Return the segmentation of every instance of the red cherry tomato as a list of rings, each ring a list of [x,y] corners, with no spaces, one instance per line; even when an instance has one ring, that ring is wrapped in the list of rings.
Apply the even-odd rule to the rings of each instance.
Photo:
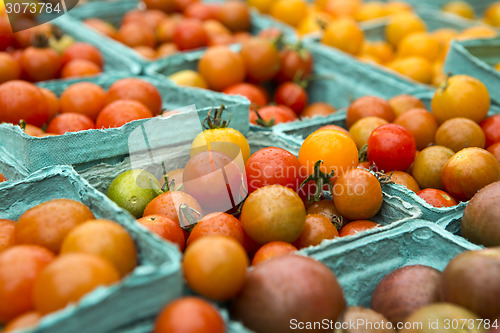
[[[267,147],[256,152],[250,157],[245,166],[245,170],[247,179],[249,193],[265,186],[278,184],[292,189],[296,192],[302,180],[300,173],[301,166],[297,158],[292,154],[284,149],[273,147]]]
[[[367,220],[357,220],[359,221],[354,221],[347,224],[340,230],[339,235],[341,237],[349,236],[350,235],[354,235],[360,232],[361,232],[378,227],[380,227],[380,225],[374,222]]]
[[[270,105],[262,108],[258,110],[258,112],[263,121],[267,122],[266,126],[270,126],[282,123],[293,121],[297,119],[297,115],[289,108],[281,105],[279,106]],[[250,122],[253,124],[257,124],[258,117],[255,111],[251,109],[250,116]]]
[[[207,46],[208,42],[208,36],[205,30],[201,21],[197,19],[184,19],[177,24],[174,31],[173,38],[174,42],[180,50],[189,50]]]
[[[485,147],[487,148],[495,143],[500,142],[500,115],[496,115],[489,117],[480,123],[480,125],[484,133],[486,138],[486,142]]]
[[[295,83],[291,82],[287,82],[280,85],[277,89],[275,93],[275,100],[278,105],[284,105],[288,107],[294,111],[298,116],[303,111],[306,106],[308,101],[308,97],[306,91],[299,85]]]
[[[258,107],[268,104],[268,99],[260,87],[249,83],[239,83],[232,85],[222,91],[226,94],[233,95],[241,95],[245,97],[250,100],[251,104]]]
[[[217,19],[219,9],[220,5],[216,4],[197,2],[193,2],[187,7],[184,12],[184,16],[188,18],[194,18],[202,21],[209,20],[213,19],[213,20]]]
[[[281,62],[282,66],[275,78],[276,82],[283,83],[289,81],[299,80],[303,79],[308,76],[312,72],[313,66],[313,60],[312,56],[310,52],[304,49],[302,49],[299,51],[289,48],[288,48],[280,52]]]
[[[2,17],[0,17],[0,51],[4,51],[15,43],[15,36],[12,31],[11,27],[7,19]]]
[[[374,161],[378,168],[386,172],[396,170],[404,171],[408,169],[414,161],[416,150],[416,143],[412,133],[400,125],[392,124],[387,124],[379,127],[373,131],[368,140],[368,158],[371,165]]]
[[[437,208],[446,207],[451,207],[457,205],[458,203],[453,197],[446,192],[441,190],[428,188],[415,193],[430,205]]]

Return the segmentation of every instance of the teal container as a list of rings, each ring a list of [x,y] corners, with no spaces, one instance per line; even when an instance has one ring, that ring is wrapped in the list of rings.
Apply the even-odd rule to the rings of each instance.
[[[442,271],[453,257],[465,251],[481,249],[480,247],[472,244],[460,237],[454,235],[434,224],[419,220],[413,220],[405,223],[369,230],[360,235],[347,237],[326,241],[319,247],[309,248],[299,251],[304,255],[309,256],[325,264],[334,272],[343,288],[348,306],[362,306],[369,307],[372,293],[382,278],[396,269],[408,265],[426,265]]]
[[[118,2],[104,2],[100,1],[87,4],[76,8],[69,12],[69,15],[79,21],[82,21],[89,18],[100,18],[116,26],[120,24],[122,17],[129,11],[140,8],[145,8],[135,0],[122,0]],[[288,26],[278,21],[266,16],[261,15],[256,11],[252,9],[251,16],[252,25],[250,33],[256,35],[261,31],[265,29],[274,27],[279,28],[290,38],[296,38],[294,30]],[[107,47],[112,49],[123,57],[136,63],[143,69],[150,64],[157,62],[159,60],[150,60],[146,59],[129,47],[121,43],[101,35],[100,43],[104,43]],[[74,22],[74,27],[85,34],[89,30],[93,30],[80,22]],[[189,54],[198,50],[182,52],[184,54]]]
[[[92,29],[88,29],[79,22],[75,20],[69,15],[63,15],[58,18],[50,22],[59,27],[67,34],[75,39],[75,41],[88,43],[96,47],[100,50],[104,60],[104,64],[103,73],[125,73],[137,75],[141,72],[141,68],[139,64],[130,59],[124,57],[111,46],[106,38]],[[66,81],[62,79],[52,81]]]
[[[491,39],[484,39],[461,41],[454,41],[448,53],[444,68],[446,72],[450,72],[454,75],[461,74],[472,76],[478,79],[486,85],[494,102],[500,103],[500,97],[497,92],[500,91],[500,72],[493,67],[500,62],[500,38],[493,38]]]
[[[405,1],[416,7],[428,7],[439,10],[443,8],[447,3],[451,2],[451,0],[407,0]],[[476,16],[482,16],[488,7],[494,3],[499,1],[495,0],[463,0],[467,3],[472,6],[475,12]]]
[[[201,125],[209,110],[224,104],[232,116],[231,126],[244,134],[248,134],[248,119],[249,101],[239,96],[231,96],[205,90],[180,87],[163,80],[147,77],[139,77],[155,85],[162,95],[165,109],[173,110],[194,104],[198,115],[193,120],[192,113],[176,114],[167,118],[159,117],[134,121],[118,128],[89,130],[39,138],[26,135],[19,127],[8,124],[0,124],[0,148],[9,153],[5,158],[13,163],[13,167],[22,174],[31,173],[48,166],[61,165],[71,165],[98,190],[105,192],[113,179],[122,172],[131,169],[130,151],[139,154],[141,149],[157,148],[168,145],[172,148],[160,154],[173,159],[173,164],[166,167],[176,168],[175,162],[181,164],[187,161],[192,140],[202,129]],[[129,76],[103,75],[99,77],[84,79],[107,88],[118,79]],[[54,83],[42,83],[39,85],[54,91],[58,96],[68,85],[82,80],[73,80]],[[5,159],[0,154],[0,162]],[[142,135],[139,131],[145,131]]]
[[[121,209],[105,196],[94,189],[70,167],[58,166],[41,170],[21,181],[8,181],[0,184],[0,218],[17,220],[22,213],[38,204],[54,199],[63,198],[75,200],[83,203],[91,209],[96,217],[114,221],[125,227],[133,238],[138,249],[139,263],[135,270],[118,283],[108,287],[101,287],[88,294],[78,302],[50,315],[45,316],[38,327],[27,331],[31,333],[65,333],[69,332],[92,333],[101,333],[110,332],[124,325],[155,315],[170,301],[181,296],[183,281],[180,262],[181,255],[176,246],[162,240],[139,225],[132,216]]]

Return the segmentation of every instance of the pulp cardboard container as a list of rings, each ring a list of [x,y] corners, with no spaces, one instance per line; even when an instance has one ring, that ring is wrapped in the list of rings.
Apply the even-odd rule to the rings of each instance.
[[[448,3],[452,0],[407,0],[405,1],[416,7],[428,7],[432,8],[436,10],[440,10]],[[472,6],[477,16],[482,16],[487,8],[498,0],[465,0],[465,2]]]
[[[224,104],[232,116],[231,126],[246,135],[248,131],[248,117],[249,101],[239,96],[231,96],[210,91],[180,87],[167,82],[147,77],[139,77],[155,85],[162,95],[165,109],[172,110],[195,104],[197,113],[193,119],[193,113],[175,114],[166,118],[162,117],[133,121],[119,128],[87,130],[40,138],[27,136],[18,126],[7,124],[0,124],[0,147],[9,153],[9,160],[17,161],[13,165],[21,174],[33,172],[47,166],[60,165],[72,165],[86,179],[99,190],[105,192],[113,179],[122,172],[131,168],[131,152],[138,154],[145,149],[169,146],[170,149],[162,153],[178,162],[187,161],[192,140],[202,129],[201,125],[209,110]],[[112,75],[104,75],[86,80],[107,88],[118,79],[129,76]],[[69,84],[83,80],[71,80],[69,81],[39,84],[60,95]],[[5,159],[0,154],[0,161]]]
[[[133,272],[114,285],[99,288],[88,294],[78,302],[50,315],[45,316],[38,327],[26,332],[39,333],[45,332],[56,333],[78,332],[83,333],[103,333],[112,331],[124,325],[155,315],[165,304],[181,295],[183,283],[180,261],[181,255],[176,246],[162,240],[139,225],[132,216],[120,208],[105,196],[93,188],[70,167],[57,166],[38,171],[22,181],[8,181],[0,184],[0,218],[17,220],[25,211],[43,202],[60,198],[72,199],[83,203],[91,209],[96,217],[114,221],[125,227],[133,238],[138,249],[139,263]]]
[[[321,246],[304,249],[300,253],[320,261],[325,264],[334,272],[343,288],[348,306],[362,306],[369,307],[372,293],[382,278],[396,269],[408,265],[426,265],[442,271],[453,257],[465,251],[481,249],[460,237],[454,235],[434,224],[419,220],[413,220],[405,223],[382,228],[378,228],[367,231],[361,235],[325,241]]]
[[[500,38],[493,38],[491,39],[482,39],[462,41],[454,41],[448,53],[444,68],[446,72],[450,72],[454,75],[461,74],[472,76],[478,79],[486,85],[491,95],[492,100],[497,103],[500,103],[500,97],[497,92],[500,91],[500,72],[493,67],[500,62]]]
[[[77,7],[69,12],[69,15],[79,22],[73,22],[73,26],[79,30],[84,31],[93,30],[80,21],[90,18],[99,18],[118,26],[123,16],[130,11],[139,8],[146,8],[143,4],[135,0],[122,0],[118,2],[108,2],[98,1]],[[279,28],[290,38],[295,38],[295,33],[293,29],[282,23],[269,17],[263,16],[253,9],[251,15],[252,26],[250,32],[254,35],[265,29],[274,27]],[[150,60],[146,59],[129,47],[119,42],[106,37],[102,36],[101,42],[107,45],[123,57],[136,63],[143,69],[148,65],[158,60]],[[181,53],[188,54],[196,51],[187,51]]]

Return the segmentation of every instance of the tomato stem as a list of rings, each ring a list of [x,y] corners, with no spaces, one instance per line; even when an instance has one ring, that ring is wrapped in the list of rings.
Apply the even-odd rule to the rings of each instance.
[[[254,110],[258,118],[256,121],[257,124],[263,127],[269,128],[274,126],[275,124],[275,119],[273,118],[267,121],[263,119],[257,110]]]
[[[201,214],[196,210],[188,206],[184,203],[182,203],[179,207],[179,211],[178,213],[180,226],[186,231],[190,232],[199,221],[200,217],[201,219]]]
[[[377,172],[379,171],[375,172],[374,172],[376,177],[381,185],[384,185],[394,183],[391,178],[394,172],[393,170],[389,175],[388,175],[383,172]],[[370,169],[371,172],[373,170],[371,166]]]
[[[25,121],[22,119],[20,120],[19,120],[18,124],[23,131],[27,130],[26,129],[26,125],[27,125]]]
[[[330,191],[332,191],[333,187],[331,182],[331,178],[335,175],[335,171],[333,170],[328,174],[324,172],[320,169],[323,160],[318,160],[314,166],[313,173],[310,175],[301,183],[300,188],[304,186],[310,181],[314,181],[316,184],[315,192],[312,199],[316,202],[321,200],[324,185],[328,186]]]
[[[359,163],[368,161],[368,155],[367,150],[368,146],[366,143],[360,150],[358,155]]]
[[[215,113],[212,117],[212,109],[209,111],[207,116],[204,120],[202,124],[205,129],[218,129],[227,128],[229,125],[231,121],[231,114],[228,110],[228,120],[223,120],[222,117],[223,111],[226,110],[227,112],[225,105],[221,105],[220,108],[216,109]]]
[[[43,33],[35,33],[31,38],[31,45],[36,48],[48,48],[49,46],[49,38]]]

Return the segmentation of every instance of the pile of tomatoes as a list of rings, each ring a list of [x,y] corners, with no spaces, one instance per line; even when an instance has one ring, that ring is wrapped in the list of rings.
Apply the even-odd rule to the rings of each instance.
[[[79,77],[96,75],[102,72],[104,65],[104,60],[100,51],[94,46],[87,43],[75,42],[70,36],[62,34],[56,27],[48,23],[37,26],[28,18],[21,19],[29,22],[25,24],[32,24],[33,28],[13,33],[7,16],[0,14],[0,83],[18,79],[34,82],[63,78]]]
[[[16,221],[0,219],[0,324],[7,324],[2,332],[12,331],[36,325],[44,316],[64,308],[68,305],[77,302],[88,293],[99,287],[114,284],[132,272],[138,264],[137,250],[134,241],[125,228],[119,224],[110,220],[96,219],[92,211],[82,203],[67,199],[54,199],[38,205],[26,211]]]
[[[32,136],[60,135],[66,133],[94,129],[119,127],[131,121],[153,117],[159,115],[162,110],[162,98],[157,88],[147,81],[136,78],[119,79],[111,85],[107,91],[97,84],[85,81],[69,85],[58,98],[51,90],[38,87],[25,81],[15,80],[0,84],[0,121],[16,124],[24,121],[23,127],[26,133]]]
[[[310,51],[299,42],[294,44],[283,43],[280,31],[275,29],[262,31],[260,36],[250,38],[242,42],[241,50],[237,52],[226,46],[218,46],[209,48],[200,58],[197,72],[190,70],[183,70],[168,77],[177,84],[220,91],[227,94],[244,96],[251,102],[250,123],[266,127],[270,127],[276,124],[293,121],[302,118],[308,118],[319,115],[325,116],[333,113],[337,110],[327,103],[323,102],[310,103],[307,88],[310,82],[315,79],[313,71],[314,58]]]
[[[233,44],[249,38],[249,31],[251,27],[251,20],[249,8],[246,3],[239,1],[229,1],[222,3],[206,3],[199,1],[187,1],[171,0],[167,1],[147,0],[145,4],[148,10],[133,10],[125,14],[117,28],[101,19],[91,18],[84,21],[87,25],[103,34],[120,42],[132,48],[147,59],[154,59],[164,57],[180,51],[191,50],[208,46]]]

